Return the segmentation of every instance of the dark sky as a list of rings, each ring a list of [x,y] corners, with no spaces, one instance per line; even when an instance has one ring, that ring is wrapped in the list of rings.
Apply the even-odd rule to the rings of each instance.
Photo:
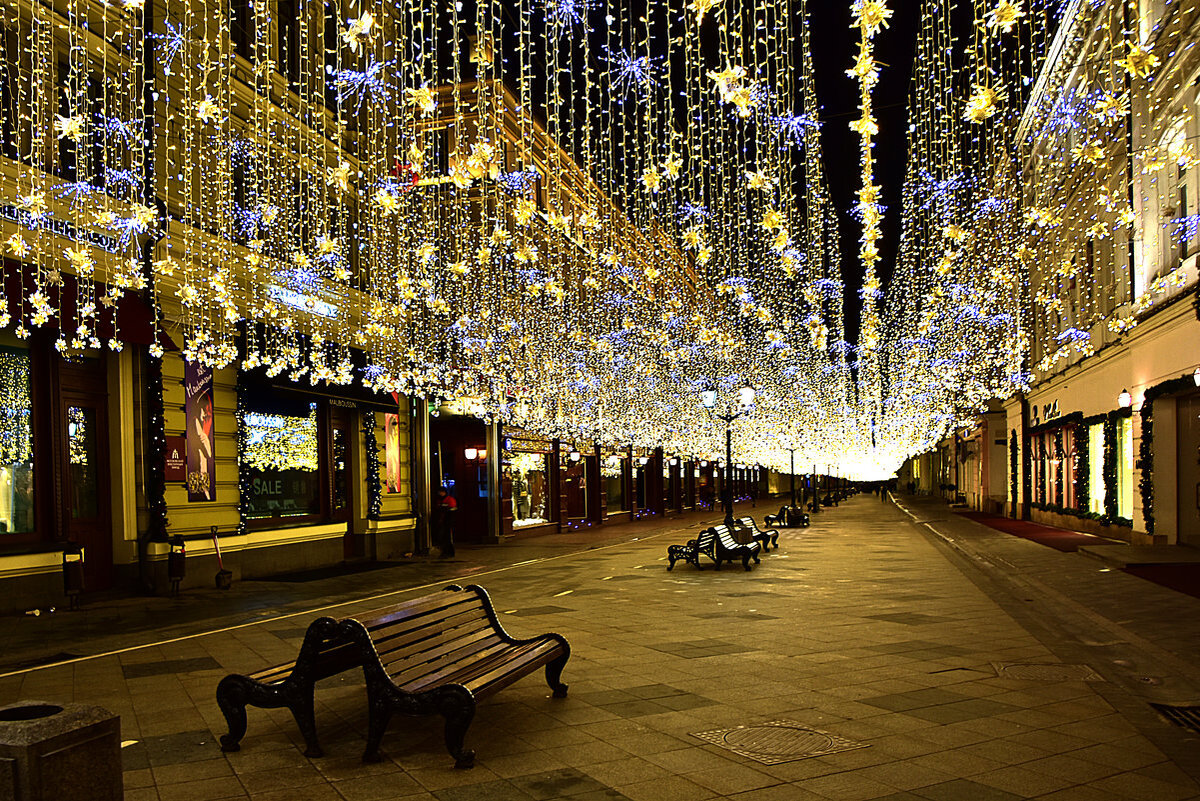
[[[845,283],[847,340],[857,345],[860,303],[857,295],[863,273],[857,254],[861,226],[849,213],[857,201],[856,192],[860,187],[859,136],[847,126],[858,117],[858,83],[845,74],[857,52],[858,30],[850,28],[850,3],[839,0],[809,0],[816,91],[821,107],[823,153],[834,203],[839,210],[843,276]],[[891,274],[900,237],[900,203],[907,151],[907,101],[919,22],[918,0],[892,0],[889,6],[894,12],[890,26],[874,38],[876,60],[885,65],[871,99],[881,128],[876,140],[876,182],[883,187],[883,204],[887,206],[880,249],[882,257],[877,269],[886,281]]]

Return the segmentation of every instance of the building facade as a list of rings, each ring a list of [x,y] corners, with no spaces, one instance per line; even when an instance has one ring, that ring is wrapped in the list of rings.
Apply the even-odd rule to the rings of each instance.
[[[943,444],[958,460],[919,457],[904,468],[919,489],[929,492],[951,483],[972,507],[1100,534],[1138,544],[1200,544],[1200,300],[1197,269],[1198,170],[1200,54],[1187,45],[1200,37],[1200,15],[1195,8],[1153,0],[1134,3],[1069,3],[1018,130],[1026,219],[1029,225],[1026,326],[1029,338],[1029,390],[982,416],[975,431],[961,430]],[[963,479],[951,479],[954,461],[970,466]]]
[[[370,267],[356,256],[355,225],[378,225],[383,213],[349,190],[328,230],[346,234],[343,284],[305,277],[305,255],[292,253],[290,275],[262,265],[284,259],[257,238],[275,216],[309,236],[316,222],[303,208],[304,193],[327,194],[356,169],[366,129],[299,102],[311,64],[299,50],[295,4],[237,2],[202,35],[179,30],[171,4],[156,2],[99,6],[2,0],[0,83],[0,238],[5,299],[0,326],[0,613],[61,605],[65,581],[70,593],[155,593],[210,584],[219,564],[238,580],[326,568],[348,562],[403,559],[435,545],[435,491],[443,486],[458,500],[456,539],[476,543],[715,507],[725,486],[744,499],[780,491],[781,480],[754,466],[726,466],[688,454],[546,437],[479,418],[468,399],[429,402],[336,379],[365,369],[358,329],[386,338],[396,329],[354,317],[379,306]],[[689,261],[665,235],[644,232],[623,216],[497,79],[462,81],[434,90],[439,112],[420,123],[429,167],[396,166],[388,186],[433,210],[454,176],[463,177],[470,140],[482,129],[503,132],[484,170],[533,171],[529,249],[586,252],[587,209],[602,208],[630,257],[671,275],[680,294],[700,292]],[[198,51],[218,50],[224,119],[217,119],[186,60]],[[210,125],[222,125],[223,139],[269,155],[272,173],[211,145]],[[457,208],[495,215],[500,193],[473,188]],[[239,353],[237,360],[211,358],[218,346],[195,335],[207,325]],[[298,199],[298,210],[253,203],[267,188]],[[200,295],[225,302],[226,317],[207,320]],[[169,289],[160,308],[149,298],[150,283]]]

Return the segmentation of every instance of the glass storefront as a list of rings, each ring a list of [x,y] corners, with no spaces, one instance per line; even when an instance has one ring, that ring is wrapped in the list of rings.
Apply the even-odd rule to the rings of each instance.
[[[250,407],[242,418],[247,442],[242,462],[250,471],[247,519],[294,518],[320,515],[320,468],[318,430],[318,407],[316,403],[293,402],[285,405],[277,401],[272,403],[270,409]]]
[[[1104,514],[1105,508],[1106,493],[1104,482],[1104,423],[1097,423],[1088,427],[1089,453],[1089,494],[1088,511],[1097,514]]]
[[[505,452],[505,469],[512,488],[512,515],[514,528],[518,528],[550,523],[549,500],[549,455],[544,453],[518,452]]]
[[[607,503],[607,513],[611,514],[629,510],[625,488],[625,472],[627,459],[617,454],[606,456],[601,463],[601,473],[606,493]]]
[[[34,531],[35,519],[32,433],[31,362],[28,349],[0,346],[0,535],[30,533]]]
[[[1117,467],[1117,513],[1120,517],[1131,519],[1133,515],[1133,490],[1134,486],[1133,473],[1134,466],[1133,447],[1133,432],[1132,421],[1128,416],[1117,419],[1117,438],[1116,449],[1118,462]]]

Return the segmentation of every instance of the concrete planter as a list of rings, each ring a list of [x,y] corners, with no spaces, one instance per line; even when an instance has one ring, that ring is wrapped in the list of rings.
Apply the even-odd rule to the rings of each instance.
[[[120,743],[119,717],[99,707],[72,704],[58,705],[37,701],[26,701],[0,708],[0,800],[19,801],[120,801],[124,798]]]

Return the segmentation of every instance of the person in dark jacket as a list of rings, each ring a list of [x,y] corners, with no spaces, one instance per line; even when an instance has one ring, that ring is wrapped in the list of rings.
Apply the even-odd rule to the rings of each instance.
[[[434,513],[435,534],[443,558],[453,557],[455,553],[453,538],[453,525],[457,504],[456,499],[450,496],[446,487],[440,487],[438,491],[438,498]]]

